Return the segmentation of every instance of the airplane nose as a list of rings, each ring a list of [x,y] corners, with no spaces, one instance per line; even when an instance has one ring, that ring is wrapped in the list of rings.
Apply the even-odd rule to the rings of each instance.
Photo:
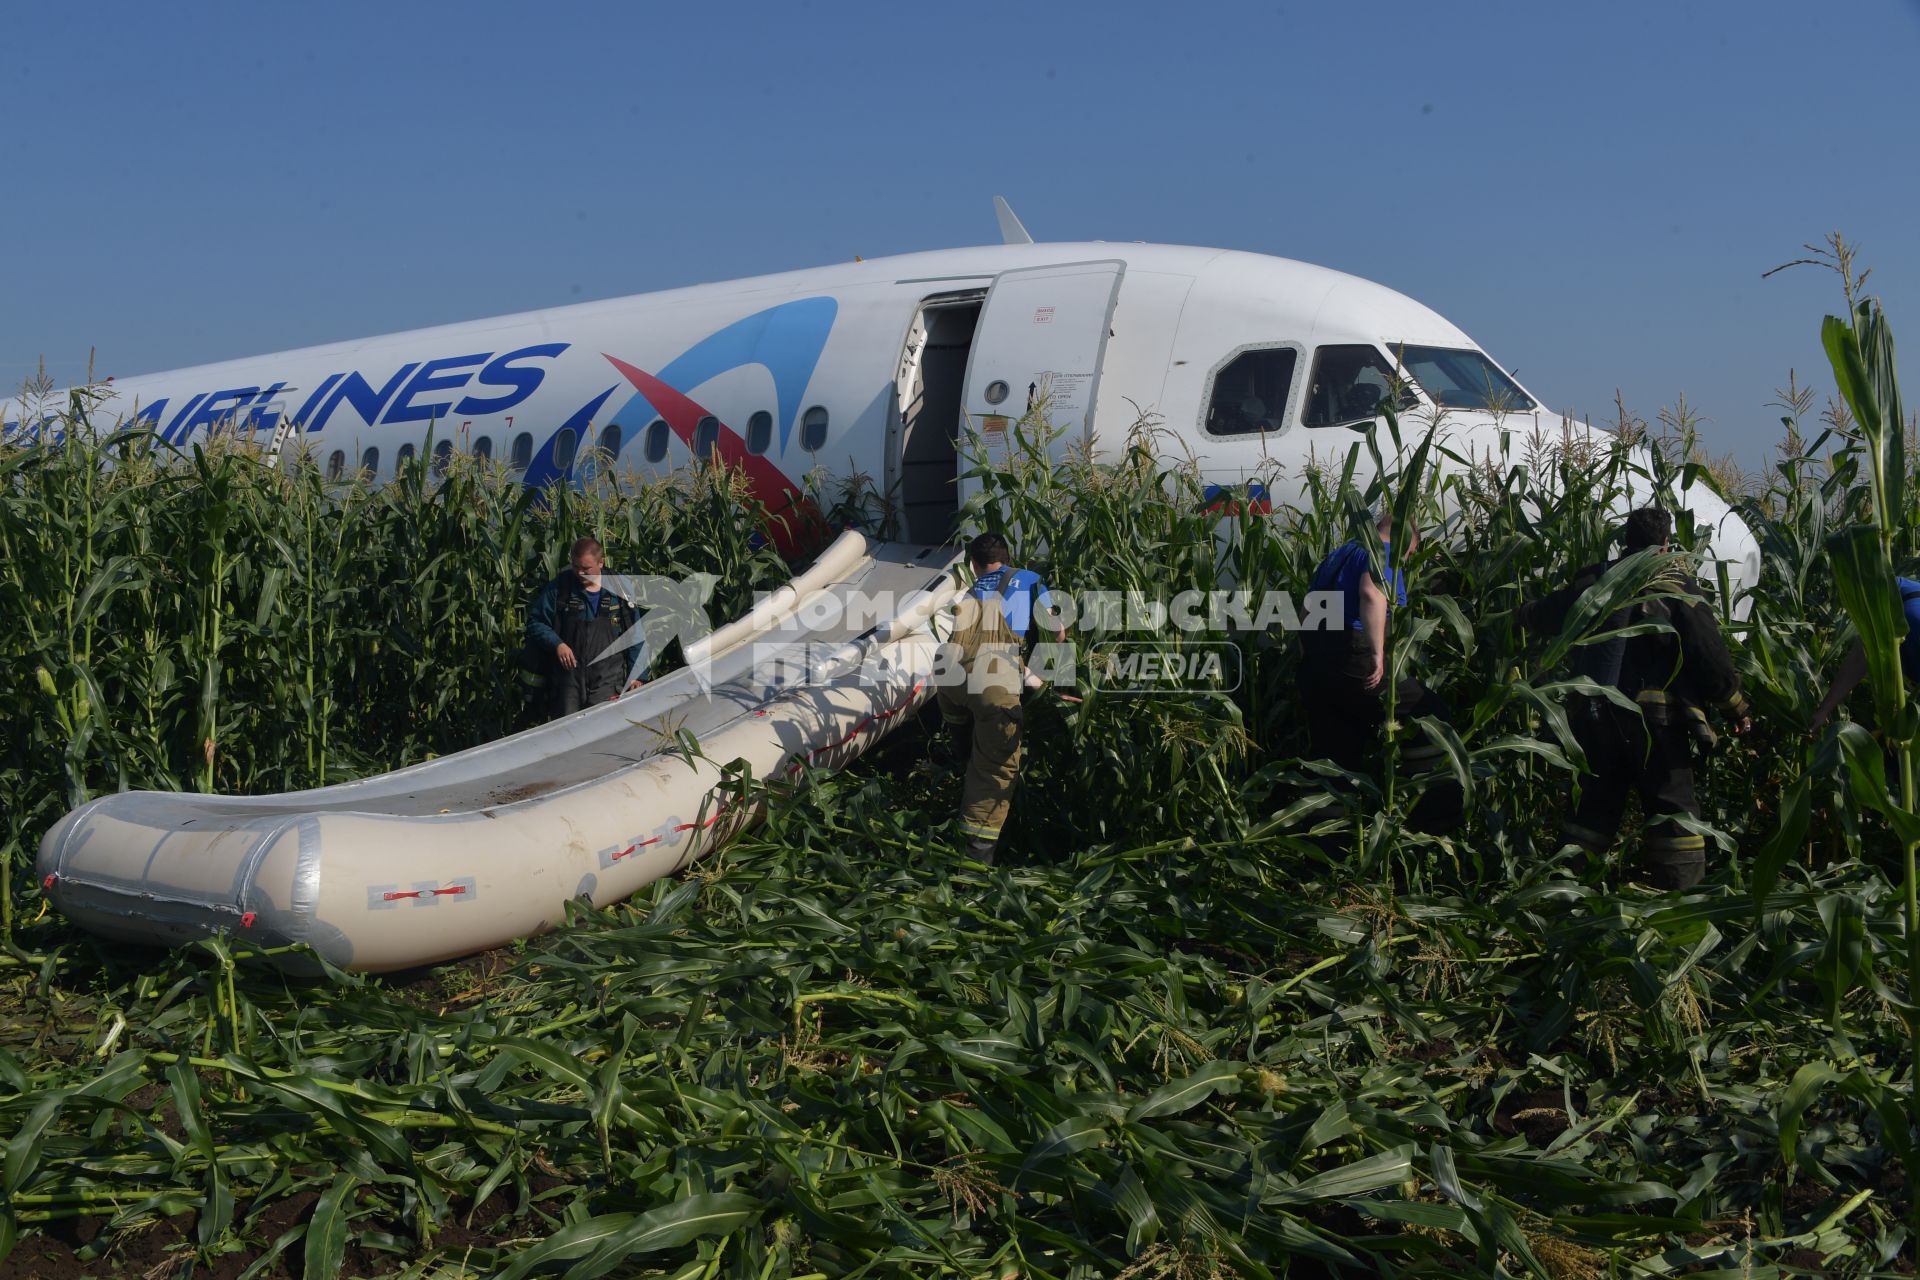
[[[1721,589],[1723,567],[1729,616],[1742,623],[1750,616],[1753,594],[1759,587],[1763,563],[1759,540],[1743,519],[1701,479],[1657,497],[1651,478],[1660,472],[1643,447],[1629,449],[1627,466],[1617,479],[1621,486],[1608,500],[1610,519],[1623,521],[1631,510],[1650,502],[1691,512],[1695,531],[1706,536],[1707,545],[1699,576],[1702,585],[1717,594]],[[1520,461],[1527,444],[1529,426],[1463,414],[1449,424],[1448,446],[1457,454],[1507,465]],[[1548,440],[1578,442],[1601,447],[1614,447],[1613,433],[1565,419]],[[1540,477],[1550,487],[1556,483],[1550,467]],[[1536,439],[1543,434],[1534,426]]]
[[[1668,489],[1663,504],[1675,504],[1691,513],[1696,532],[1706,534],[1707,545],[1699,576],[1702,584],[1718,593],[1724,573],[1728,612],[1733,621],[1746,622],[1751,612],[1753,593],[1759,589],[1762,567],[1759,539],[1730,505],[1701,479],[1697,478],[1677,490]],[[1614,498],[1615,515],[1621,519],[1634,507],[1655,499],[1647,481],[1657,471],[1645,449],[1635,447],[1630,454],[1631,465],[1624,479],[1625,489]],[[1588,439],[1600,441],[1611,437],[1591,428],[1583,428]]]

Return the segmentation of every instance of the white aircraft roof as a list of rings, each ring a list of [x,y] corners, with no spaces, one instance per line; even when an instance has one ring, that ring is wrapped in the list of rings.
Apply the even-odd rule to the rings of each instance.
[[[1312,264],[1260,254],[1197,247],[1103,242],[1067,242],[979,246],[927,251],[605,299],[359,338],[297,349],[304,356],[348,356],[406,335],[430,347],[438,337],[477,337],[493,329],[545,323],[559,336],[565,324],[626,309],[639,301],[668,306],[694,298],[822,293],[900,281],[985,280],[1002,271],[1054,263],[1106,259],[1124,260],[1129,270],[1200,276],[1217,293],[1240,292],[1277,302],[1284,312],[1299,304],[1298,326],[1303,339],[1312,331],[1318,341],[1409,341],[1472,346],[1464,333],[1426,306],[1375,282]],[[164,372],[190,374],[209,384],[219,383],[223,368],[291,354],[285,351],[257,354]]]

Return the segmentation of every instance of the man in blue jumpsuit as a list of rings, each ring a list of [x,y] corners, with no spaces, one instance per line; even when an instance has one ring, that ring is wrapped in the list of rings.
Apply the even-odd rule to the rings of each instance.
[[[1373,765],[1386,715],[1387,678],[1385,644],[1389,610],[1408,603],[1403,565],[1418,545],[1418,531],[1411,531],[1404,551],[1391,546],[1392,509],[1384,506],[1374,528],[1375,548],[1356,538],[1336,549],[1319,566],[1308,590],[1341,594],[1341,625],[1337,630],[1303,631],[1299,692],[1307,720],[1312,751],[1352,772],[1364,772]],[[1410,816],[1410,826],[1430,832],[1457,826],[1464,800],[1456,782],[1442,782],[1429,787]],[[1405,678],[1393,684],[1396,717],[1404,723],[1421,716],[1448,717],[1445,701],[1415,678]],[[1402,745],[1399,759],[1411,773],[1425,772],[1440,764],[1444,751],[1422,735],[1409,735]]]

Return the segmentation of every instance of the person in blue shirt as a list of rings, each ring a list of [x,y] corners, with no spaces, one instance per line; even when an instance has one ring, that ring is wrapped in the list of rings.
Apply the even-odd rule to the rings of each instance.
[[[604,551],[595,538],[582,537],[569,550],[570,567],[545,585],[530,604],[526,633],[528,649],[544,658],[552,717],[557,718],[596,704],[611,701],[641,684],[647,649],[638,641],[627,652],[612,647],[635,626],[636,613],[631,603],[603,584]]]
[[[1810,726],[1811,731],[1820,731],[1866,675],[1866,657],[1863,644],[1857,638],[1844,657],[1829,690],[1814,714]],[[1898,576],[1896,582],[1901,596],[1907,631],[1900,645],[1900,658],[1904,677],[1910,681],[1920,681],[1920,581]]]
[[[1385,644],[1390,609],[1405,607],[1408,600],[1404,564],[1418,546],[1418,530],[1410,530],[1406,547],[1397,550],[1391,545],[1392,509],[1384,505],[1373,530],[1374,546],[1355,538],[1335,550],[1317,568],[1308,591],[1340,593],[1338,628],[1303,632],[1299,690],[1313,752],[1354,773],[1366,772],[1373,764],[1386,714],[1387,678]],[[1430,786],[1411,816],[1411,825],[1430,832],[1457,826],[1464,800],[1456,782]],[[1403,723],[1424,715],[1447,719],[1449,709],[1440,697],[1415,678],[1406,678],[1394,684],[1395,714]],[[1400,757],[1408,772],[1422,773],[1441,763],[1442,749],[1417,732],[1403,740]]]
[[[1026,673],[1023,661],[1027,647],[1040,632],[1052,606],[1044,582],[1032,571],[1011,567],[1009,546],[1000,534],[984,533],[973,539],[966,554],[976,579],[956,611],[955,624],[936,664],[936,695],[948,730],[969,736],[970,748],[960,810],[960,827],[968,855],[991,864],[1007,818],[1019,770],[1023,730],[1022,689],[1036,683]],[[1058,642],[1065,640],[1064,628],[1046,628]]]

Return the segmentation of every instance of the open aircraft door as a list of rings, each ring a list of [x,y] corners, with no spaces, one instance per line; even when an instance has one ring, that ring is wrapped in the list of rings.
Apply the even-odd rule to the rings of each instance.
[[[1044,400],[1048,420],[1072,441],[1091,438],[1100,372],[1124,267],[1119,260],[1104,260],[1009,270],[996,276],[987,295],[970,354],[963,402],[967,425],[997,453],[1011,428],[1030,408]]]

